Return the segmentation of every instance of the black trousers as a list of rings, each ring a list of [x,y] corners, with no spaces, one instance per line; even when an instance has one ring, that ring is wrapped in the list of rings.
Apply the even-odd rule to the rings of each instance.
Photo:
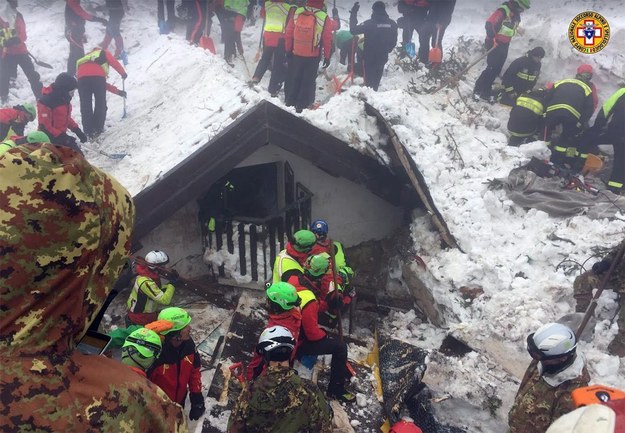
[[[383,58],[379,59],[377,58],[369,59],[365,57],[364,62],[364,72],[365,82],[366,86],[370,87],[377,92],[384,71],[384,67],[388,59]]]
[[[41,95],[42,83],[41,83],[39,73],[35,70],[33,62],[28,54],[18,54],[14,55],[6,55],[0,64],[0,97],[6,99],[8,96],[10,84],[10,79],[17,76],[17,67],[20,67],[29,81],[31,88],[36,99],[38,99]]]
[[[106,81],[105,77],[91,76],[93,77],[83,77],[78,80],[78,91],[80,99],[80,104],[83,128],[85,134],[91,137],[95,135],[100,134],[103,130],[106,117],[107,108],[106,99]]]
[[[277,47],[264,47],[263,52],[255,71],[253,77],[260,81],[271,63],[271,76],[268,88],[268,91],[272,94],[278,93],[285,79],[287,67],[285,61],[285,53],[284,40],[281,39]]]
[[[84,46],[85,34],[85,30],[83,25],[82,29],[78,28],[68,30],[66,33],[66,37],[68,40],[70,45],[68,61],[67,66],[67,72],[71,75],[75,75],[76,71],[76,63],[79,59],[85,55]]]
[[[428,62],[430,37],[431,35],[426,22],[427,14],[427,8],[419,8],[404,15],[404,24],[402,32],[402,41],[404,45],[407,43],[411,42],[413,31],[417,31],[419,38],[418,59],[423,63]]]
[[[193,44],[197,44],[203,32],[205,23],[204,16],[205,11],[201,5],[199,0],[194,1],[189,3],[188,9],[189,15],[187,19],[186,39]]]
[[[157,0],[157,15],[159,23],[163,21],[166,21],[170,30],[173,30],[175,21],[175,0]]]
[[[329,381],[328,390],[331,391],[344,388],[345,380],[350,376],[346,366],[347,360],[347,347],[345,343],[333,338],[328,337],[314,342],[305,341],[298,347],[296,356],[299,358],[306,355],[323,355],[328,354],[332,355],[330,379]]]
[[[316,80],[320,59],[320,57],[303,57],[294,55],[289,62],[285,87],[285,104],[288,106],[294,106],[298,112],[308,107],[315,101],[316,87]]]
[[[506,60],[508,54],[509,44],[498,44],[495,48],[487,57],[487,66],[481,74],[475,83],[474,92],[484,97],[488,97],[491,95],[493,82],[501,72]]]
[[[579,135],[581,131],[581,126],[577,118],[572,114],[566,110],[560,109],[561,110],[550,111],[545,114],[545,140],[550,142],[552,151],[551,162],[558,164],[562,164],[566,163],[574,167],[577,165],[578,159],[576,156],[567,156],[565,149],[572,148],[578,149],[579,139]],[[557,127],[561,127],[561,135],[552,139],[552,135]]]
[[[596,140],[582,140],[580,147],[580,152],[585,153],[595,153],[592,144],[610,144],[613,146],[614,154],[613,169],[609,181],[609,185],[616,189],[625,190],[623,186],[616,186],[615,184],[625,184],[625,137],[614,131],[607,130],[607,132],[600,134]]]

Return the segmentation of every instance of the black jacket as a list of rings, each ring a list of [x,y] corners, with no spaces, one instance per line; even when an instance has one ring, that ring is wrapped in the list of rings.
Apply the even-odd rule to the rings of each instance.
[[[357,20],[357,15],[353,13],[350,16],[350,31],[353,35],[364,34],[365,39],[363,53],[365,61],[374,62],[380,61],[385,62],[388,60],[388,55],[394,48],[397,42],[397,24],[390,18],[385,11],[380,13],[374,13],[370,19],[358,25]]]
[[[428,21],[434,26],[438,24],[445,28],[450,24],[454,9],[455,8],[456,0],[430,0],[430,3],[428,15]],[[434,27],[433,31],[436,32],[435,27]]]
[[[520,94],[531,90],[534,86],[540,73],[541,63],[534,61],[532,57],[528,54],[518,58],[511,63],[505,72],[502,78],[502,83],[506,89],[506,91],[513,91],[520,95]]]
[[[591,86],[578,79],[566,79],[555,82],[549,105],[546,109],[546,116],[549,117],[551,113],[564,112],[578,119],[578,122],[583,125],[587,123],[594,111],[594,105],[592,95],[592,90],[588,94],[586,87],[591,88]],[[579,113],[579,117],[573,113],[575,112]]]

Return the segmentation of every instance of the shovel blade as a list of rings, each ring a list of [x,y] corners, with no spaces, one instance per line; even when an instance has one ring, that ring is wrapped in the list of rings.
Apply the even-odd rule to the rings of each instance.
[[[433,64],[437,64],[442,62],[442,50],[439,48],[435,47],[430,49],[429,54],[429,62]]]
[[[202,36],[199,41],[199,43],[200,47],[209,51],[214,54],[216,54],[216,50],[212,38],[207,36]]]

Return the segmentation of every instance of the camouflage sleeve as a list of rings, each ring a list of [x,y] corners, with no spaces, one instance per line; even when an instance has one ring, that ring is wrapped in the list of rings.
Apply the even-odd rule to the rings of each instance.
[[[317,386],[311,382],[302,380],[309,394],[311,400],[305,405],[311,409],[309,410],[310,420],[309,431],[313,431],[323,433],[332,433],[332,411],[323,394]]]
[[[244,431],[245,423],[246,418],[247,420],[248,414],[249,400],[250,396],[247,387],[244,387],[239,396],[232,410],[228,422],[227,433],[238,433]]]

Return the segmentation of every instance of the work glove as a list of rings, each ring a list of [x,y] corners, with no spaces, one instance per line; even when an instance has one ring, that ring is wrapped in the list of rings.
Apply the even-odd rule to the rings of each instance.
[[[334,292],[326,298],[326,301],[330,309],[330,311],[336,311],[340,309],[343,303],[343,294]]]
[[[205,410],[204,398],[201,393],[190,393],[191,408],[189,414],[190,420],[196,420],[200,418],[204,414]]]
[[[332,18],[337,21],[339,20],[339,13],[337,8],[335,6],[332,10]]]
[[[172,269],[169,274],[167,278],[168,279],[170,283],[175,284],[179,279],[179,273],[175,270]]]
[[[127,96],[127,92],[123,90],[120,90],[116,93],[120,96],[124,98],[128,97]]]
[[[608,260],[602,260],[600,261],[595,263],[592,267],[592,272],[596,275],[600,275],[607,271],[610,267],[612,263]]]
[[[484,47],[486,50],[487,51],[491,49],[494,45],[494,39],[492,38],[487,37],[484,42]]]
[[[359,10],[360,7],[359,2],[355,2],[353,6],[350,11],[350,15],[357,14]]]
[[[123,73],[121,76],[121,77],[123,80],[127,79],[128,75],[127,73]]]
[[[88,139],[85,133],[79,128],[75,128],[71,131],[77,136],[81,143],[85,143]]]
[[[327,69],[329,67],[330,63],[330,58],[325,58],[327,59],[324,59],[323,65],[323,69]]]
[[[94,17],[93,21],[96,22],[100,23],[104,25],[108,25],[108,21],[106,19],[99,17]]]

